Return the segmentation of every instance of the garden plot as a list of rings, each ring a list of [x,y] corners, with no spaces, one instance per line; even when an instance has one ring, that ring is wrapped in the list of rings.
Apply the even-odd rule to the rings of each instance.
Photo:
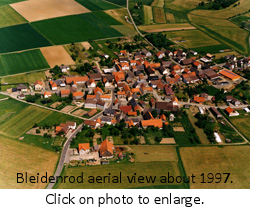
[[[36,21],[52,18],[71,15],[80,14],[90,12],[89,10],[73,0],[36,0],[38,1],[32,0],[28,0],[30,1],[27,1],[16,3],[9,5],[12,7],[20,14],[26,19],[31,22]]]

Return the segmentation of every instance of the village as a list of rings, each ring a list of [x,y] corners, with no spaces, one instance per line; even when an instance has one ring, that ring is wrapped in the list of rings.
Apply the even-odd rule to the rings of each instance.
[[[189,131],[182,120],[186,116],[193,126],[187,135],[192,135],[195,129],[196,136],[189,137],[190,143],[215,144],[244,142],[245,137],[233,128],[228,118],[249,114],[250,110],[246,96],[234,93],[236,88],[245,88],[247,80],[245,77],[250,69],[250,57],[225,56],[221,65],[214,62],[214,55],[208,53],[204,56],[199,55],[196,51],[179,49],[174,51],[164,50],[155,53],[145,49],[137,49],[133,51],[120,50],[113,59],[107,54],[102,54],[95,65],[87,63],[83,64],[81,73],[72,66],[63,65],[55,67],[49,70],[47,80],[39,80],[29,85],[19,83],[16,87],[5,90],[8,95],[19,100],[47,107],[84,120],[83,136],[76,136],[76,142],[68,151],[65,162],[73,166],[80,164],[89,165],[109,163],[109,159],[116,160],[126,158],[130,161],[134,161],[132,153],[118,145],[135,144],[182,144],[181,137],[175,136],[180,133]],[[28,133],[54,137],[59,136],[68,139],[71,133],[76,130],[78,124],[74,121],[69,121],[65,123],[57,124],[53,127],[35,127]],[[124,128],[132,129],[137,132],[131,135],[124,132]],[[109,63],[110,67],[102,65]],[[60,147],[64,141],[60,140]],[[230,128],[234,133],[230,134]],[[118,147],[114,146],[114,140]]]

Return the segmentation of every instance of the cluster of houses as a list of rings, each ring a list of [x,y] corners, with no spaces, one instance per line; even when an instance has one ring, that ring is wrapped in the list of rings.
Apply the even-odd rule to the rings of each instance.
[[[197,53],[193,51],[187,53],[182,50],[170,51],[166,50],[155,53],[160,62],[153,62],[153,56],[151,52],[143,50],[132,53],[122,50],[117,59],[114,59],[114,67],[110,68],[104,67],[101,69],[93,68],[93,71],[83,76],[65,76],[61,79],[48,81],[47,85],[41,81],[35,82],[34,87],[35,91],[41,91],[44,98],[48,98],[55,94],[63,98],[71,96],[76,103],[87,109],[100,109],[103,113],[103,115],[92,120],[86,120],[84,124],[93,128],[101,127],[105,124],[115,124],[124,119],[129,126],[137,126],[145,128],[151,126],[162,128],[167,121],[161,113],[163,111],[177,111],[180,105],[178,100],[173,90],[173,86],[177,84],[184,84],[193,85],[197,83],[201,83],[204,79],[214,82],[220,78],[223,78],[231,82],[238,81],[242,77],[233,72],[233,66],[246,67],[250,66],[250,58],[246,58],[237,60],[235,56],[226,57],[225,67],[221,67],[217,65],[211,66],[214,56],[208,53],[203,58],[196,58]],[[209,101],[214,101],[215,98],[205,93],[191,97],[191,102],[202,103]],[[237,107],[241,102],[232,97],[228,97],[225,101]],[[19,86],[17,90],[24,92],[27,86]],[[155,109],[158,113],[155,118],[151,113]],[[142,99],[145,95],[150,99]],[[229,109],[228,112],[236,114]],[[67,128],[60,127],[60,130]]]

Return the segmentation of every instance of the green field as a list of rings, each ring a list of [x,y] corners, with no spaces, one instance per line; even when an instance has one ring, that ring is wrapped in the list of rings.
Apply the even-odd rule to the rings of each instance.
[[[26,72],[36,70],[49,68],[49,66],[47,62],[39,49],[28,51],[27,51],[19,53],[15,53],[0,55],[0,76],[2,76]]]
[[[144,5],[143,7],[144,13],[144,24],[152,24],[153,22],[153,13],[152,8],[153,7]]]
[[[121,25],[121,23],[117,21],[105,13],[103,12],[91,12],[86,14],[70,16],[55,18],[32,23],[32,26],[37,29],[41,33],[55,44],[63,44],[75,42],[79,42],[98,39],[114,37],[122,36],[122,34],[109,26],[114,25]]]
[[[1,78],[1,82],[0,83],[12,83],[10,84],[19,83],[26,83],[31,84],[37,81],[38,80],[44,80],[46,79],[45,72],[41,72],[43,71],[39,72],[30,72],[20,75],[15,75],[4,77]]]
[[[235,117],[229,117],[229,119],[236,128],[248,139],[250,139],[250,116],[247,112],[247,114],[241,114],[240,112],[240,115]]]
[[[25,0],[1,0],[0,2],[0,6],[3,5],[11,4],[14,3],[23,1]]]
[[[12,112],[13,114],[2,122],[0,126],[0,134],[9,136],[15,138],[19,137],[23,134],[28,130],[33,127],[34,124],[39,122],[41,121],[49,115],[51,114],[51,111],[50,111],[40,108],[34,106],[30,106],[28,105],[20,111],[15,111],[17,110],[16,106],[20,106],[19,102],[17,102],[17,105],[15,105],[14,109],[9,110],[9,103],[15,102],[13,101],[9,99],[0,103],[1,108],[2,108],[6,111],[5,113]],[[8,109],[8,112],[7,111],[6,109]]]
[[[75,0],[79,3],[88,9],[92,11],[104,10],[115,9],[120,7],[116,5],[108,2],[107,1],[99,0]]]
[[[227,8],[220,10],[195,10],[189,13],[188,17],[192,24],[193,24],[201,30],[211,36],[225,44],[231,47],[237,51],[243,54],[249,54],[249,32],[241,28],[237,25],[228,20],[229,18],[242,13],[249,11],[250,7],[249,0],[241,0],[239,6],[233,7],[231,6]]]
[[[250,146],[235,146],[215,147],[210,147],[186,147],[180,148],[180,153],[181,157],[184,167],[187,176],[194,174],[196,180],[194,184],[190,184],[190,188],[195,189],[250,189]],[[222,182],[218,183],[200,183],[201,181],[200,177],[201,173],[214,173],[212,174],[221,173],[225,173],[230,173],[229,179],[227,183],[224,183],[225,176],[223,176]]]
[[[124,0],[106,0],[106,1],[122,6],[126,6],[126,1]]]
[[[82,120],[69,115],[63,114],[62,114],[58,112],[52,111],[54,112],[50,112],[52,113],[46,116],[48,117],[46,117],[38,123],[39,126],[43,126],[46,125],[50,126],[59,125],[61,123],[63,123],[69,121],[73,121],[78,123],[76,124],[80,124],[82,121]]]
[[[22,50],[36,48],[44,46],[49,46],[50,44],[45,38],[38,33],[28,24],[22,24],[20,25],[12,26],[0,29],[0,53],[11,52],[16,51],[20,51]]]
[[[19,24],[26,23],[27,21],[11,7],[8,5],[3,5],[5,6],[0,6],[0,28]]]
[[[180,31],[166,32],[164,33],[166,34],[168,39],[186,48],[194,48],[208,46],[213,45],[217,45],[220,43],[199,30],[182,30],[184,31]]]

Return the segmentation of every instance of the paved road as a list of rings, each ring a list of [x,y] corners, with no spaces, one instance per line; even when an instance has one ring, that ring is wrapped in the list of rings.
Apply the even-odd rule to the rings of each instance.
[[[8,97],[6,98],[0,99],[0,101],[4,101],[10,98],[8,98]]]
[[[67,139],[65,143],[64,144],[61,155],[60,156],[59,162],[55,172],[54,176],[60,176],[64,165],[65,159],[66,156],[72,140],[77,134],[79,132],[82,130],[83,124],[80,124],[73,132],[69,132],[66,136]],[[56,183],[49,183],[47,187],[45,188],[49,189],[52,189],[55,184]]]
[[[205,105],[196,103],[188,102],[183,102],[179,101],[178,104],[181,105],[190,105],[194,106],[203,107],[207,108],[214,107],[222,109],[226,109],[227,107],[231,107],[227,105],[218,106],[212,105]],[[239,109],[248,107],[250,105],[241,105],[237,106],[231,106],[233,109]]]

